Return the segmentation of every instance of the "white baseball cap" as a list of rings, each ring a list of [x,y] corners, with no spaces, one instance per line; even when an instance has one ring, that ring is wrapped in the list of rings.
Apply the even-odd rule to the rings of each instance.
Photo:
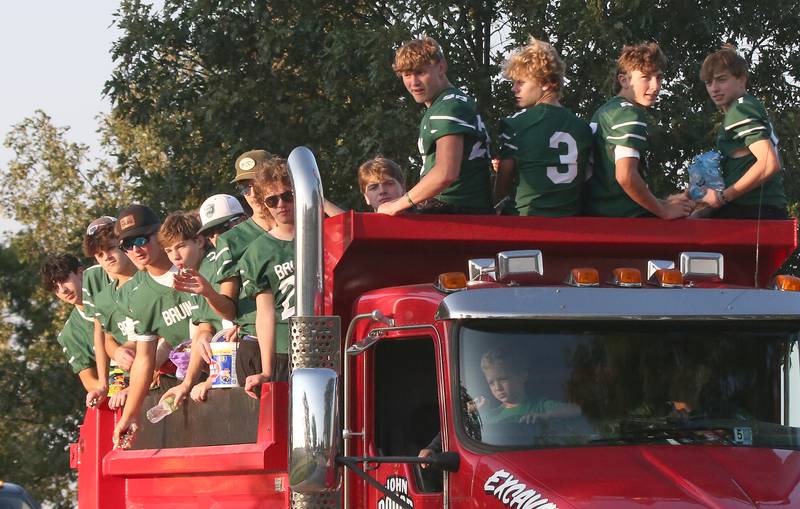
[[[217,194],[206,199],[199,208],[199,213],[202,225],[198,232],[199,234],[212,228],[244,214],[244,210],[238,200],[233,196],[226,194]]]

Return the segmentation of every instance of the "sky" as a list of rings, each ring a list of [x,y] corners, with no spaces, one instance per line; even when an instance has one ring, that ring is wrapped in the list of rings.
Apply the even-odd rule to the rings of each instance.
[[[96,117],[100,113],[110,111],[110,103],[102,94],[103,85],[114,67],[110,53],[113,42],[120,33],[113,24],[113,14],[120,3],[116,0],[24,0],[4,3],[0,20],[0,66],[3,76],[0,80],[0,131],[3,141],[13,125],[32,115],[38,109],[44,110],[58,127],[71,127],[67,134],[68,141],[90,145],[94,157],[100,157]],[[0,171],[4,170],[13,154],[3,146],[0,150]],[[16,226],[6,218],[0,216],[0,233]]]

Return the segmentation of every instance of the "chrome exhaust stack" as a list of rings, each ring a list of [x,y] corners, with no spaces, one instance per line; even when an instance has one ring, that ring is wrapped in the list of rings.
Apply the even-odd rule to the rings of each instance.
[[[321,180],[315,158],[307,147],[298,147],[293,150],[287,160],[295,198],[295,268],[296,316],[290,319],[290,396],[288,449],[289,453],[289,482],[292,493],[292,508],[339,507],[341,502],[340,473],[336,461],[341,435],[341,426],[339,422],[340,328],[340,317],[323,315],[323,194]]]

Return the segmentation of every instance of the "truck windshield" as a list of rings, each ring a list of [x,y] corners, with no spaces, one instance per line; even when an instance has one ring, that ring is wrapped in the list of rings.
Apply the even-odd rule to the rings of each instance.
[[[800,442],[800,364],[797,329],[764,322],[567,322],[551,323],[504,320],[500,321],[468,321],[459,326],[460,425],[468,439],[481,447],[520,448],[644,444],[709,444],[731,446],[797,449]]]

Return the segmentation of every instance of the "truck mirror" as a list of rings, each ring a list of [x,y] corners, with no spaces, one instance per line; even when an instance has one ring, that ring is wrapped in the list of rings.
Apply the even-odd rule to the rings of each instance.
[[[431,455],[430,459],[434,461],[430,464],[434,467],[446,472],[455,472],[459,469],[460,463],[460,456],[455,452],[442,452]]]
[[[312,494],[331,492],[339,489],[340,481],[339,470],[336,463],[340,434],[338,408],[339,381],[336,371],[326,368],[297,368],[290,375],[290,411],[292,426],[289,437],[289,483],[292,490],[297,493]]]

